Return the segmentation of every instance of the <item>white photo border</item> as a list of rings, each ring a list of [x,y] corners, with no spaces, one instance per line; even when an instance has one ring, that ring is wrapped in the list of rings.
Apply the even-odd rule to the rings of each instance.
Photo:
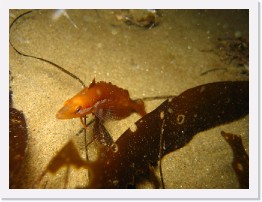
[[[1,178],[0,188],[1,198],[8,199],[6,198],[16,199],[20,198],[29,199],[45,198],[54,199],[59,199],[63,198],[70,199],[82,198],[97,199],[176,199],[212,199],[216,198],[221,199],[258,199],[260,195],[259,190],[260,179],[259,166],[259,133],[258,129],[259,108],[258,101],[259,97],[258,90],[259,74],[258,65],[258,25],[259,5],[257,1],[253,0],[240,0],[236,1],[224,0],[171,0],[163,0],[159,1],[153,0],[131,0],[127,1],[121,0],[103,0],[90,1],[76,0],[72,1],[68,0],[58,1],[47,0],[43,1],[27,0],[2,0],[0,3],[1,34],[0,38],[1,42],[1,52],[0,56],[1,66],[0,70],[1,102],[0,112],[1,116],[1,139],[0,143],[1,153],[0,180]],[[75,9],[82,8],[96,9],[131,8],[136,8],[181,9],[249,9],[249,58],[249,67],[250,110],[249,137],[250,145],[249,150],[250,174],[250,189],[215,189],[205,190],[193,189],[179,190],[175,189],[159,190],[129,190],[85,189],[79,190],[75,189],[67,190],[9,189],[9,163],[8,159],[9,149],[9,105],[8,101],[9,95],[9,25],[9,9],[37,9]]]

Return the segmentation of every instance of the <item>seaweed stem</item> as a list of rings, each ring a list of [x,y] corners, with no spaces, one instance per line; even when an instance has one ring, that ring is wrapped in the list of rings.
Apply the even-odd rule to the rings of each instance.
[[[228,69],[224,68],[211,68],[213,69],[206,70],[206,71],[201,73],[200,76],[206,75],[208,73],[214,71],[222,70],[226,71]]]
[[[149,101],[161,99],[168,99],[176,97],[173,95],[165,95],[163,96],[159,96],[145,97],[140,99],[140,100],[147,101]],[[139,100],[139,99],[134,100],[136,101]]]
[[[54,66],[66,74],[75,79],[83,86],[81,87],[86,87],[83,81],[78,77],[72,73],[55,63],[50,61],[43,58],[38,57],[36,56],[30,55],[23,53],[15,48],[15,47],[12,43],[10,39],[11,31],[12,28],[15,22],[22,17],[34,11],[29,11],[27,12],[26,12],[20,15],[11,23],[9,31],[9,42],[12,47],[18,54],[23,56],[26,57],[32,58],[48,63]]]

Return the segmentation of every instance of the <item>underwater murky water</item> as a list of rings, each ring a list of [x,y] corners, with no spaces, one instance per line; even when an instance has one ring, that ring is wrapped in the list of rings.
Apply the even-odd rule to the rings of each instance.
[[[148,11],[102,10],[68,10],[64,11],[50,10],[35,10],[18,19],[10,31],[10,41],[17,50],[24,54],[44,59],[57,64],[78,77],[88,86],[92,80],[111,82],[120,87],[128,90],[132,99],[161,96],[177,95],[190,88],[211,82],[248,80],[248,10],[159,10],[148,18]],[[21,167],[10,184],[10,188],[31,188],[36,180],[46,167],[50,161],[69,140],[73,140],[83,159],[86,157],[84,134],[76,135],[82,126],[79,119],[61,120],[56,119],[55,114],[63,105],[64,101],[70,98],[80,91],[82,87],[80,83],[51,64],[35,58],[20,55],[10,45],[10,86],[13,92],[13,107],[23,112],[27,123],[28,141],[27,149]],[[166,188],[238,188],[239,184],[235,173],[231,165],[233,157],[231,148],[220,134],[221,130],[231,133],[241,135],[245,149],[248,154],[248,116],[239,120],[199,133],[184,147],[165,156],[162,161],[163,177]],[[109,121],[104,125],[115,140],[136,121],[141,117],[133,113],[130,117],[120,121]],[[55,175],[47,174],[41,181],[40,188],[63,188],[67,169],[62,167]],[[88,185],[88,170],[71,168],[67,188],[84,187]],[[162,103],[165,99],[145,100],[146,111],[150,112]],[[10,10],[10,24],[21,14],[26,10]],[[150,178],[146,183],[136,185],[140,188],[153,188]],[[91,145],[89,151],[91,160],[95,154],[96,145]],[[92,127],[87,127],[88,141],[92,134]],[[155,174],[159,177],[159,168],[156,166]]]

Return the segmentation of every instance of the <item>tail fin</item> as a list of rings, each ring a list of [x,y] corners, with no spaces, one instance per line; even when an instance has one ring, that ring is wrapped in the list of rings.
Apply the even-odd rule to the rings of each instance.
[[[140,99],[135,101],[134,102],[134,109],[139,115],[143,116],[147,114],[145,110],[145,106],[143,101]]]

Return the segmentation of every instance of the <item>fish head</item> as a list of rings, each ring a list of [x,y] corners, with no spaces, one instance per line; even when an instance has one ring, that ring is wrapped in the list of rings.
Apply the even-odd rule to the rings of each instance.
[[[89,105],[88,102],[84,96],[79,95],[70,99],[65,102],[63,107],[57,112],[56,117],[58,119],[68,119],[84,117],[86,115],[90,113],[92,113],[92,109],[93,109],[92,105]]]

